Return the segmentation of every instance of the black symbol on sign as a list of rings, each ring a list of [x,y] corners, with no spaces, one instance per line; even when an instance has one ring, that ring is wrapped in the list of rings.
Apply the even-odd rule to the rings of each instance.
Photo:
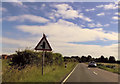
[[[42,46],[41,44],[42,49],[45,49],[45,42],[43,42]]]

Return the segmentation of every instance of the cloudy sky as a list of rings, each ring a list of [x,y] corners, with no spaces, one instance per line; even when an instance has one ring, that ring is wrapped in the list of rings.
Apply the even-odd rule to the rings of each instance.
[[[99,56],[103,55],[106,57],[113,56],[118,57],[118,17],[120,13],[118,13],[118,7],[117,3],[109,2],[57,2],[28,2],[3,2],[0,11],[2,11],[2,19],[0,19],[1,22],[2,20],[2,54],[8,53],[6,54],[14,53],[16,49],[17,50],[20,49],[24,49],[27,47],[34,48],[40,40],[42,38],[42,34],[45,33],[52,48],[53,48],[53,52],[57,52],[61,53],[65,56],[74,56],[78,55],[79,56],[86,55],[84,56],[91,55],[94,57],[101,57]]]

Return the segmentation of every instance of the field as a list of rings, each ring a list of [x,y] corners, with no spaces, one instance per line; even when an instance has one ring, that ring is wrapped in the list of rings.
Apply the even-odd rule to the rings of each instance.
[[[59,82],[73,69],[77,63],[75,62],[69,62],[67,68],[64,67],[64,65],[60,66],[57,65],[47,66],[44,67],[44,74],[42,77],[41,72],[41,67],[34,66],[30,67],[32,66],[27,66],[26,68],[21,70],[13,69],[10,70],[9,68],[11,67],[8,65],[6,60],[3,60],[3,68],[2,66],[3,70],[3,76],[2,74],[3,78],[2,81],[5,82]]]

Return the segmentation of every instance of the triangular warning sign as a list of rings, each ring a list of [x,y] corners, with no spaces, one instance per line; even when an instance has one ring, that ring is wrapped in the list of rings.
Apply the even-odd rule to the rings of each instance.
[[[52,49],[46,38],[45,34],[43,34],[43,37],[40,41],[35,48],[35,50],[39,50],[52,51]]]

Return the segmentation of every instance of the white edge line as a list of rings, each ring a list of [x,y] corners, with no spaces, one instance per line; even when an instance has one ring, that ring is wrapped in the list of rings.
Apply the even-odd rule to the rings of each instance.
[[[78,65],[78,63],[76,66],[71,72],[64,80],[61,84],[65,84],[64,83],[70,76],[76,68]]]

